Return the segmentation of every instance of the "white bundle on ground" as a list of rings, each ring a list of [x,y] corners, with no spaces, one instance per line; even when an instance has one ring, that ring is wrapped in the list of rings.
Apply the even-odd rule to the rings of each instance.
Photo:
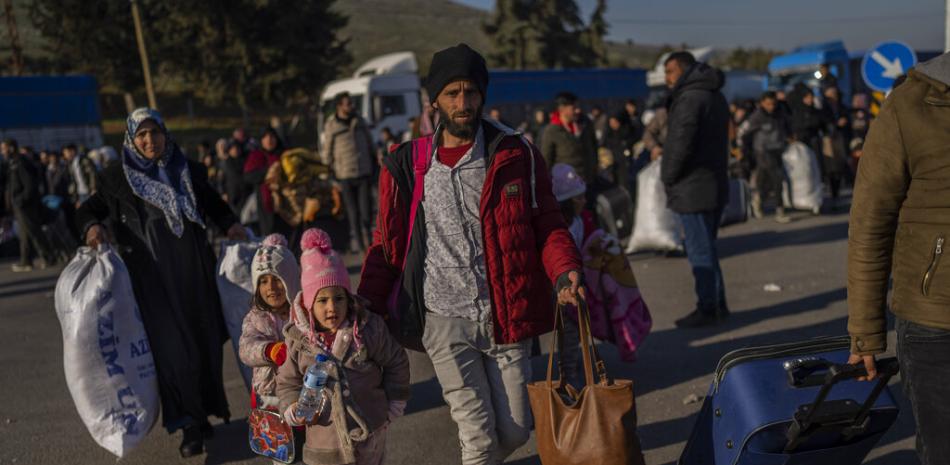
[[[800,142],[794,142],[787,147],[782,156],[782,160],[787,176],[787,184],[783,190],[783,203],[787,206],[803,210],[818,212],[823,202],[823,185],[821,179],[821,174],[815,154],[808,146]]]
[[[660,178],[661,159],[650,162],[638,175],[637,182],[637,202],[633,233],[626,251],[628,253],[647,250],[668,251],[681,249],[680,238],[680,227],[678,219],[675,213],[667,207],[667,199],[664,186]]]
[[[226,325],[243,379],[247,388],[251,389],[252,370],[240,361],[239,350],[239,341],[241,336],[243,320],[250,309],[255,283],[252,282],[251,265],[254,255],[260,246],[260,242],[223,241],[221,245],[221,252],[219,256],[217,267],[217,285],[221,304]]]
[[[60,275],[55,288],[55,306],[63,334],[65,379],[79,414],[93,438],[101,446],[121,458],[145,438],[158,417],[160,406],[156,373],[147,337],[135,299],[127,269],[120,257],[109,246],[101,246],[98,250],[82,247]]]

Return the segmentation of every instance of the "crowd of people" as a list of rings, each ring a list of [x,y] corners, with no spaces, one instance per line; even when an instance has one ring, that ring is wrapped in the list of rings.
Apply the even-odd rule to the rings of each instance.
[[[696,308],[675,323],[683,328],[718,324],[730,315],[716,247],[720,218],[729,198],[729,176],[747,178],[753,186],[752,212],[761,217],[766,202],[775,201],[776,220],[784,223],[782,152],[795,140],[812,148],[834,200],[843,183],[852,183],[871,119],[861,96],[847,109],[832,78],[824,79],[820,99],[802,85],[787,92],[765,92],[758,102],[727,102],[721,91],[724,75],[685,52],[672,53],[665,64],[668,95],[663,104],[640,114],[638,101],[630,100],[614,115],[594,106],[585,114],[576,95],[566,92],[554,96],[551,112],[541,109],[513,130],[498,108],[483,108],[490,78],[482,55],[463,44],[435,53],[425,83],[430,109],[417,121],[409,140],[384,128],[377,143],[345,92],[335,98],[335,110],[322,129],[319,150],[287,149],[277,128],[266,128],[256,140],[239,128],[228,139],[198,146],[194,161],[173,140],[160,113],[143,107],[129,115],[121,153],[105,148],[87,152],[73,145],[37,154],[11,140],[2,141],[0,175],[8,209],[20,228],[20,260],[13,271],[30,271],[34,254],[45,267],[67,258],[69,245],[115,243],[128,268],[157,369],[165,429],[182,432],[181,455],[197,455],[213,432],[208,416],[231,417],[222,381],[222,345],[226,338],[214,277],[215,258],[209,240],[219,236],[245,241],[249,231],[266,237],[251,266],[255,291],[241,341],[241,360],[255,368],[253,405],[279,411],[290,425],[306,426],[303,460],[307,463],[383,464],[387,424],[402,415],[409,392],[408,362],[400,345],[428,354],[458,430],[463,464],[496,464],[528,440],[532,420],[525,386],[530,380],[531,340],[553,328],[554,305],[576,305],[588,294],[582,269],[583,245],[597,227],[589,208],[597,193],[622,186],[633,193],[637,170],[659,158],[669,208],[678,215],[695,286]],[[855,198],[880,221],[874,225],[852,218],[863,259],[855,259],[855,298],[870,302],[857,313],[855,357],[873,368],[873,355],[883,350],[882,329],[867,309],[880,308],[887,279],[870,261],[881,254],[866,247],[873,241],[888,242],[876,224],[897,221],[898,186],[913,186],[878,147]],[[294,405],[305,371],[319,353],[339,362],[339,388],[313,420],[297,418]],[[318,227],[321,221],[345,222],[349,251],[362,253],[364,263],[356,290],[329,234]],[[920,379],[912,403],[941,389]],[[628,322],[635,332],[650,328],[643,316]],[[921,306],[929,308],[927,272]],[[924,416],[930,431],[942,420]],[[54,240],[50,228],[73,240]],[[872,198],[893,206],[884,213]],[[933,267],[942,249],[943,235],[939,237]],[[925,331],[908,322],[903,332]],[[908,309],[901,316],[912,322],[917,315]],[[879,145],[899,143],[877,135]]]
[[[39,259],[37,264],[41,269],[68,260],[78,243],[78,231],[75,225],[75,210],[97,190],[98,170],[119,160],[113,148],[107,147],[87,152],[72,144],[65,145],[60,152],[43,150],[36,154],[31,147],[20,147],[16,140],[8,139],[0,142],[0,184],[3,200],[0,204],[0,237],[5,241],[13,238],[15,232],[19,240],[20,261],[12,266],[14,272],[32,272],[34,256]]]
[[[835,80],[826,79],[821,82],[821,99],[803,84],[798,84],[789,92],[765,92],[756,105],[748,101],[733,108],[734,147],[741,162],[737,167],[740,175],[751,180],[755,190],[752,205],[755,217],[763,217],[762,204],[772,199],[776,204],[776,221],[788,222],[782,203],[782,183],[787,177],[782,164],[782,154],[792,140],[803,143],[815,154],[824,184],[829,188],[832,212],[841,207],[838,203],[843,183],[853,185],[858,162],[863,151],[864,139],[870,126],[872,116],[867,107],[867,96],[863,94],[854,95],[850,110],[841,100],[841,93]]]

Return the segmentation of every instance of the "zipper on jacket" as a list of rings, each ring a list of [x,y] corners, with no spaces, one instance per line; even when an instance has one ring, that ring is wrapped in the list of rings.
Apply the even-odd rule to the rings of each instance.
[[[943,236],[939,236],[936,240],[934,248],[932,260],[923,278],[922,285],[922,294],[925,296],[929,296],[929,290],[943,251],[943,247],[945,239]]]

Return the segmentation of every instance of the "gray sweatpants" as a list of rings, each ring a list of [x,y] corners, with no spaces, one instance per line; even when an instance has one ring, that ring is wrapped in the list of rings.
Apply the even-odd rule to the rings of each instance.
[[[426,316],[426,324],[422,342],[432,362],[452,417],[458,426],[463,465],[497,465],[528,440],[530,435],[531,417],[526,387],[531,378],[529,341],[503,345],[495,345],[488,325],[461,318],[446,317],[431,313]]]

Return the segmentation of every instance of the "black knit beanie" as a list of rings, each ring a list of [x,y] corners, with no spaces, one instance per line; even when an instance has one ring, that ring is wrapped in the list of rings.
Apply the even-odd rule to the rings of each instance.
[[[429,95],[430,102],[435,102],[439,94],[447,85],[456,80],[463,79],[469,79],[475,84],[484,99],[489,78],[486,62],[481,55],[466,44],[461,43],[456,46],[439,51],[434,54],[425,83],[425,87]]]

